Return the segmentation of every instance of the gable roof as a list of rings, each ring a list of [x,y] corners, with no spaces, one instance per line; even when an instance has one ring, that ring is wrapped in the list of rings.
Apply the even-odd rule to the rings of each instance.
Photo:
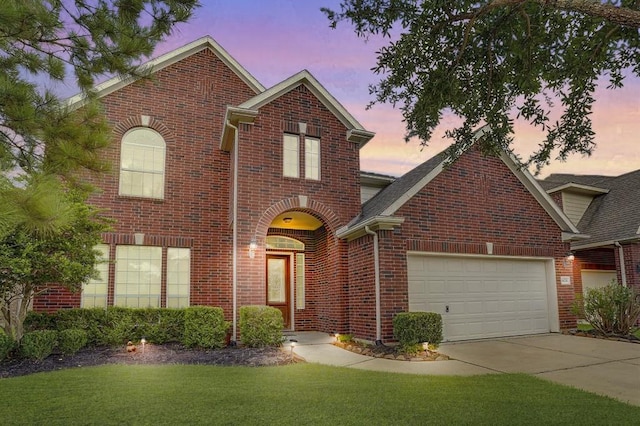
[[[151,74],[155,73],[192,55],[206,49],[210,50],[228,67],[249,87],[256,93],[262,93],[266,88],[243,67],[224,49],[210,36],[206,36],[157,57],[142,65],[142,69]],[[94,88],[99,98],[103,97],[120,89],[136,81],[138,79],[116,76],[98,85]],[[67,103],[69,107],[74,108],[81,107],[85,99],[84,94],[78,94],[68,99]]]
[[[303,70],[250,99],[238,106],[239,109],[256,111],[260,108],[301,85],[305,85],[323,104],[328,109],[333,113],[348,130],[347,135],[347,140],[357,143],[362,147],[376,134],[366,130],[307,70]]]
[[[350,239],[358,238],[367,233],[365,229],[391,229],[402,222],[396,223],[398,218],[393,216],[401,207],[441,173],[450,159],[444,150],[399,178],[363,205],[361,214],[347,225],[338,231],[338,237]],[[503,151],[500,158],[533,196],[557,224],[563,232],[563,240],[570,240],[574,238],[580,238],[578,230],[527,170],[522,167],[516,158],[510,153]],[[485,131],[483,127],[475,133],[476,140],[485,135]]]
[[[588,248],[608,245],[618,242],[633,240],[640,240],[640,169],[615,177],[599,176],[600,180],[595,176],[588,176],[587,180],[597,186],[606,189],[607,191],[595,197],[585,212],[577,227],[584,233],[591,237],[573,244],[573,249]],[[575,180],[584,181],[581,177],[573,176]]]

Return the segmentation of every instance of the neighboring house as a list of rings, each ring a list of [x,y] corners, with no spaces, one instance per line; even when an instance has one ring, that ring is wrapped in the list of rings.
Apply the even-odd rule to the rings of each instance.
[[[573,276],[576,293],[581,293],[587,289],[601,287],[615,280],[620,284],[634,286],[640,290],[640,169],[618,176],[608,176],[553,174],[539,182],[585,236],[585,238],[572,242],[571,249],[575,255]]]
[[[115,78],[96,87],[113,130],[113,145],[103,153],[113,166],[113,172],[94,179],[101,192],[90,200],[117,220],[113,232],[104,234],[103,255],[112,262],[102,264],[101,278],[86,285],[80,295],[58,289],[37,297],[33,306],[39,311],[82,306],[179,307],[194,305],[220,306],[233,323],[232,338],[237,340],[237,311],[242,305],[271,305],[281,310],[288,329],[348,333],[370,341],[392,341],[392,320],[396,313],[411,310],[435,311],[443,314],[445,339],[456,340],[548,332],[576,326],[570,308],[575,296],[567,254],[579,231],[530,174],[520,168],[509,154],[485,158],[472,147],[450,166],[444,167],[445,158],[440,154],[400,178],[361,172],[359,151],[373,136],[307,70],[266,89],[211,38],[206,37],[151,61],[153,80],[129,81]],[[81,108],[81,97],[71,102]]]

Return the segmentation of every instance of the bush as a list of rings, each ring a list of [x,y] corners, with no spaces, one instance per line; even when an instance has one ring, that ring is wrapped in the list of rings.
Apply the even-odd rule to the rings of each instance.
[[[57,343],[58,332],[53,330],[37,330],[31,332],[25,333],[20,341],[21,351],[25,357],[38,360],[42,360],[51,355]]]
[[[401,349],[412,350],[419,344],[427,342],[435,349],[442,341],[442,318],[440,314],[429,312],[403,312],[396,315],[393,320],[393,332],[395,337],[399,342]]]
[[[194,306],[185,309],[184,316],[184,329],[183,344],[188,347],[215,348],[220,348],[225,347],[227,331],[229,329],[230,323],[224,320],[223,312],[222,308],[216,307]]]
[[[0,361],[4,360],[11,352],[15,347],[15,341],[9,336],[3,331],[5,330],[0,329]]]
[[[147,341],[159,344],[171,342],[181,342],[183,339],[185,323],[184,321],[185,309],[155,308],[147,308],[145,309],[133,309],[132,316],[135,327],[136,338],[145,337]]]
[[[88,339],[88,334],[85,330],[79,329],[68,329],[58,332],[58,349],[64,354],[68,355],[77,353],[81,349],[87,345]]]
[[[640,316],[640,294],[633,288],[620,285],[614,282],[602,288],[588,289],[583,300],[577,300],[574,311],[585,319],[593,328],[606,335],[616,334],[617,335],[629,335],[632,329]]]
[[[242,343],[246,346],[251,347],[278,346],[282,344],[284,340],[282,333],[284,327],[284,323],[281,311],[276,308],[265,306],[242,306],[239,311],[239,325]]]

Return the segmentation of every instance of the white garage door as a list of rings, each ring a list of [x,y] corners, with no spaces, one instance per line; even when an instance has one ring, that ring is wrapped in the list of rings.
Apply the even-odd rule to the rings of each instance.
[[[449,341],[550,332],[549,307],[547,293],[546,262],[538,260],[500,259],[489,257],[463,257],[408,254],[409,311],[428,311],[442,314],[444,340]]]
[[[589,289],[601,288],[609,284],[613,281],[617,281],[617,274],[615,270],[611,271],[607,270],[582,270],[581,273],[583,292],[583,294],[586,294],[586,290]]]

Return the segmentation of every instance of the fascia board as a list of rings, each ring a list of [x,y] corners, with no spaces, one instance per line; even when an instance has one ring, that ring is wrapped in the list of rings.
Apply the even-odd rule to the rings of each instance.
[[[146,72],[155,73],[188,57],[198,52],[208,48],[252,89],[256,93],[262,93],[266,88],[243,67],[224,49],[214,40],[210,36],[205,36],[186,45],[166,53],[142,65],[141,68]],[[117,76],[95,86],[94,90],[97,94],[99,98],[114,92],[136,81],[135,78]],[[70,109],[76,109],[82,106],[86,98],[83,94],[79,94],[67,99],[66,104]]]
[[[575,192],[588,195],[597,195],[610,193],[608,189],[573,183],[568,183],[557,187],[555,187],[546,191],[549,194],[560,191],[569,190],[567,191]]]
[[[511,153],[503,151],[500,157],[513,173],[534,197],[538,202],[552,218],[561,229],[563,231],[575,234],[580,234],[580,231],[573,224],[546,192],[527,170],[520,166],[519,163]]]
[[[446,160],[444,160],[407,191],[399,197],[388,207],[380,214],[384,216],[390,216],[394,214],[407,202],[414,196],[443,171]]]
[[[367,234],[365,228],[367,227],[371,230],[375,231],[386,230],[391,230],[405,222],[405,218],[400,217],[376,216],[351,227],[346,226],[339,229],[335,232],[337,237],[349,241],[359,238]]]
[[[220,142],[220,149],[224,151],[231,151],[234,143],[233,133],[230,129],[229,123],[237,127],[241,123],[253,123],[259,111],[235,107],[228,107],[224,116],[223,129]]]

